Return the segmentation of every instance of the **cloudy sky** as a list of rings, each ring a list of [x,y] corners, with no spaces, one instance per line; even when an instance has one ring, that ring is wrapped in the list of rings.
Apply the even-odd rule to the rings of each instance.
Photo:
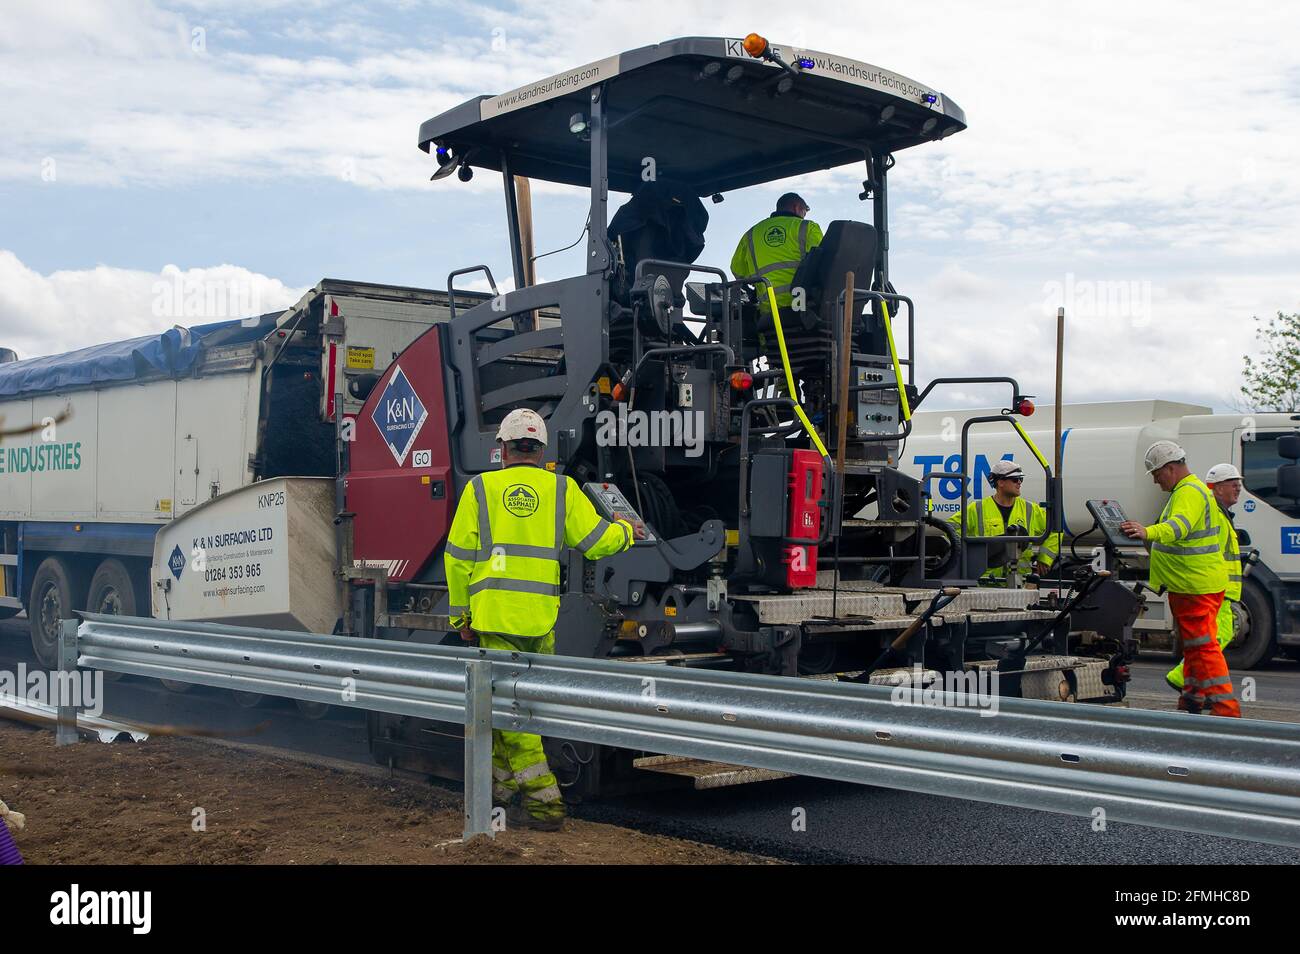
[[[776,42],[832,52],[892,69],[938,88],[964,108],[971,127],[954,138],[902,153],[891,177],[893,279],[918,305],[920,375],[1014,372],[1032,393],[1051,394],[1055,307],[1068,308],[1067,400],[1172,397],[1227,409],[1236,399],[1243,353],[1254,350],[1252,316],[1300,309],[1300,11],[1287,4],[1148,1],[1056,4],[934,2],[917,6],[662,0],[651,5],[610,0],[526,0],[488,5],[426,0],[350,3],[327,0],[197,0],[193,2],[4,0],[0,19],[0,343],[27,357],[204,320],[160,307],[160,290],[201,282],[242,291],[215,309],[270,311],[326,276],[431,287],[455,267],[486,261],[499,276],[510,274],[499,179],[429,182],[432,161],[415,146],[419,122],[475,95],[502,91],[584,62],[674,36],[763,33]],[[768,212],[780,187],[740,191],[714,207],[703,261],[726,266],[739,233]],[[867,217],[855,167],[798,181],[817,221]],[[535,193],[538,251],[568,245],[582,230],[586,199],[574,189]],[[563,278],[581,266],[572,254],[542,261],[541,279]],[[992,392],[951,393],[948,403],[993,400]]]

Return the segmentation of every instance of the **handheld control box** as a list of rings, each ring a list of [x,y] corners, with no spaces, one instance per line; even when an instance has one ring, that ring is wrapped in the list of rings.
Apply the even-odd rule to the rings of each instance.
[[[1141,546],[1141,541],[1135,540],[1125,535],[1120,526],[1129,519],[1118,502],[1113,500],[1090,499],[1086,501],[1086,507],[1096,520],[1104,535],[1108,546],[1113,548]]]
[[[635,543],[652,542],[655,538],[640,516],[613,482],[588,482],[582,485],[583,490],[593,503],[598,513],[607,520],[621,519],[630,522],[640,535]]]

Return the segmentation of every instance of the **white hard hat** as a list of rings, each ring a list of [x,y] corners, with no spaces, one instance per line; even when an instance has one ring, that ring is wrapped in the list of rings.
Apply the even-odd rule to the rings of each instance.
[[[508,413],[501,423],[496,436],[497,440],[504,442],[527,439],[538,441],[545,446],[547,442],[547,433],[544,421],[538,413],[528,408],[518,408]]]
[[[990,483],[995,483],[998,479],[1015,478],[1023,478],[1024,474],[1022,468],[1012,460],[1002,459],[993,463],[990,468],[989,479]]]
[[[1242,476],[1238,469],[1232,463],[1222,463],[1214,466],[1207,472],[1205,482],[1210,485],[1234,479],[1241,480]]]
[[[1181,447],[1172,441],[1166,440],[1159,440],[1152,444],[1146,452],[1144,461],[1146,472],[1150,474],[1171,462],[1185,460],[1186,454]]]

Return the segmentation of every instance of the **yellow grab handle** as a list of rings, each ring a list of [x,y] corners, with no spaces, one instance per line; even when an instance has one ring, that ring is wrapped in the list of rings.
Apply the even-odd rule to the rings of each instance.
[[[886,304],[882,299],[881,306],[885,329],[900,399],[903,421],[911,420],[911,411],[894,340],[889,312]]]
[[[771,284],[766,285],[785,376],[796,415],[809,434],[816,448],[823,457],[829,460],[830,456],[812,424],[807,417],[800,403],[792,374],[775,294]]]
[[[1011,420],[1014,427],[1019,433],[1041,465],[1045,468],[1049,466],[1043,455],[1016,418],[1012,417]]]

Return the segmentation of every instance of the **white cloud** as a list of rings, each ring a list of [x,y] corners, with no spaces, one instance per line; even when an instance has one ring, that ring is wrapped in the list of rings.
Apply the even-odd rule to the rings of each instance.
[[[1068,273],[1034,288],[1002,278],[981,277],[951,263],[911,292],[917,303],[918,378],[924,382],[936,376],[1015,376],[1024,390],[1045,402],[1055,393],[1055,308],[1066,307],[1064,397],[1071,402],[1149,398],[1188,400],[1227,410],[1240,396],[1242,355],[1256,352],[1254,316],[1271,317],[1274,301],[1300,302],[1300,276],[1278,277],[1265,274],[1208,275],[1167,285],[1089,272]],[[1003,395],[995,386],[977,388],[953,386],[936,392],[928,407],[979,406]]]
[[[0,345],[15,349],[21,358],[61,352],[100,343],[161,332],[176,324],[190,326],[225,319],[277,311],[296,302],[306,290],[289,288],[276,279],[232,265],[184,269],[169,264],[156,273],[103,266],[81,270],[60,270],[45,276],[27,267],[10,251],[0,249]]]
[[[0,180],[39,181],[43,158],[56,159],[59,183],[185,189],[196,183],[343,179],[364,188],[424,189],[432,164],[414,145],[419,122],[476,95],[500,91],[583,62],[675,35],[734,35],[758,28],[774,39],[857,57],[932,83],[966,109],[970,130],[900,155],[891,193],[894,282],[919,303],[923,373],[989,373],[1008,366],[1040,395],[1051,391],[1051,313],[1044,287],[1069,277],[1108,288],[1131,281],[1150,288],[1149,314],[1139,322],[1112,302],[1088,318],[1086,302],[1072,299],[1067,370],[1075,399],[1179,394],[1222,407],[1235,393],[1241,357],[1252,345],[1250,315],[1300,309],[1300,179],[1293,173],[1300,148],[1300,11],[1289,5],[1247,0],[1225,5],[1101,0],[1076,8],[995,2],[879,7],[859,23],[838,3],[777,4],[774,0],[658,1],[648,35],[643,4],[608,0],[521,0],[508,9],[441,3],[357,8],[351,4],[190,0],[166,10],[146,0],[48,4],[33,0],[0,7],[0,69],[9,85],[1,107]],[[33,275],[10,256],[0,272],[26,272],[1,292],[7,333],[24,335],[28,347],[64,347],[100,325],[75,323],[71,288],[102,270]],[[858,217],[856,166],[806,178],[819,218]],[[459,262],[466,224],[458,236],[419,235],[433,257]],[[62,316],[43,346],[41,322],[14,327],[11,315],[40,315],[45,307]],[[500,196],[496,177],[479,175],[467,188]],[[720,241],[706,256],[724,262],[735,236],[709,236]],[[105,289],[133,274],[107,268],[98,280]],[[207,28],[205,50],[193,50],[194,27]]]

